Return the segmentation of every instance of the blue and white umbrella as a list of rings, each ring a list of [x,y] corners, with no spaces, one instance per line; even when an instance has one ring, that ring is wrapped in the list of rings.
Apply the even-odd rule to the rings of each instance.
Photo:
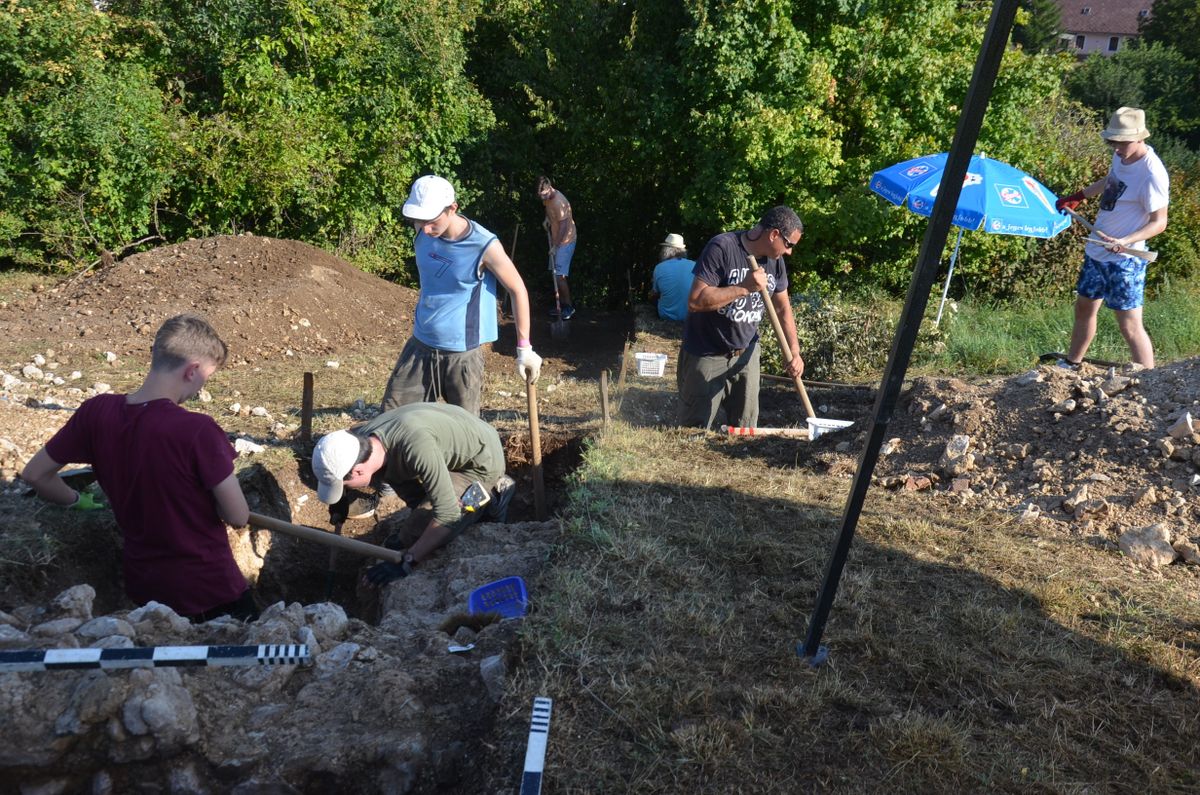
[[[952,221],[960,229],[956,242],[935,324],[939,324],[957,258],[963,230],[969,230],[1050,239],[1071,225],[1071,219],[1055,209],[1056,196],[1036,179],[1013,166],[981,155],[974,155],[970,161]],[[930,217],[948,156],[946,152],[901,162],[876,172],[871,176],[870,189],[894,204],[904,206],[921,215]]]

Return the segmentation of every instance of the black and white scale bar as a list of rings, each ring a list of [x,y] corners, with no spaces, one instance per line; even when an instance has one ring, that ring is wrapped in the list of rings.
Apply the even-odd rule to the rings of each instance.
[[[0,672],[12,672],[87,669],[116,669],[170,667],[285,665],[303,664],[312,661],[307,644],[266,644],[237,646],[229,645],[144,647],[105,649],[65,649],[0,651]]]
[[[552,706],[552,699],[538,696],[534,700],[520,795],[540,795]]]

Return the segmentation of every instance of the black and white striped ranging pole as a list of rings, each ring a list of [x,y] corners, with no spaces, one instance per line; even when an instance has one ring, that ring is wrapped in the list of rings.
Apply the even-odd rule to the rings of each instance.
[[[0,651],[0,672],[19,672],[84,669],[121,669],[167,667],[246,666],[259,665],[292,665],[312,662],[307,644],[265,644],[248,645],[168,646],[102,649],[63,649]]]
[[[535,697],[533,707],[520,795],[540,795],[552,707],[552,699],[545,697]]]

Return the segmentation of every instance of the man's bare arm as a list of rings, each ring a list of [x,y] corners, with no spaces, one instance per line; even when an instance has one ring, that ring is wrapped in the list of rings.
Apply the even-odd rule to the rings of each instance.
[[[228,477],[212,489],[217,508],[218,515],[226,523],[234,527],[244,527],[249,521],[249,509],[244,494],[241,489],[236,473],[231,473]]]
[[[22,479],[32,487],[40,497],[48,502],[59,505],[72,505],[79,496],[57,473],[63,465],[53,460],[44,447],[27,463],[21,474]]]

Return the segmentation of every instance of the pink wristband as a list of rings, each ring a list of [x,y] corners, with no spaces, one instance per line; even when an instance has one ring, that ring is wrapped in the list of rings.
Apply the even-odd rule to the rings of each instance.
[[[531,347],[530,339],[526,338],[522,339],[520,337],[517,341],[517,348],[524,348]]]

